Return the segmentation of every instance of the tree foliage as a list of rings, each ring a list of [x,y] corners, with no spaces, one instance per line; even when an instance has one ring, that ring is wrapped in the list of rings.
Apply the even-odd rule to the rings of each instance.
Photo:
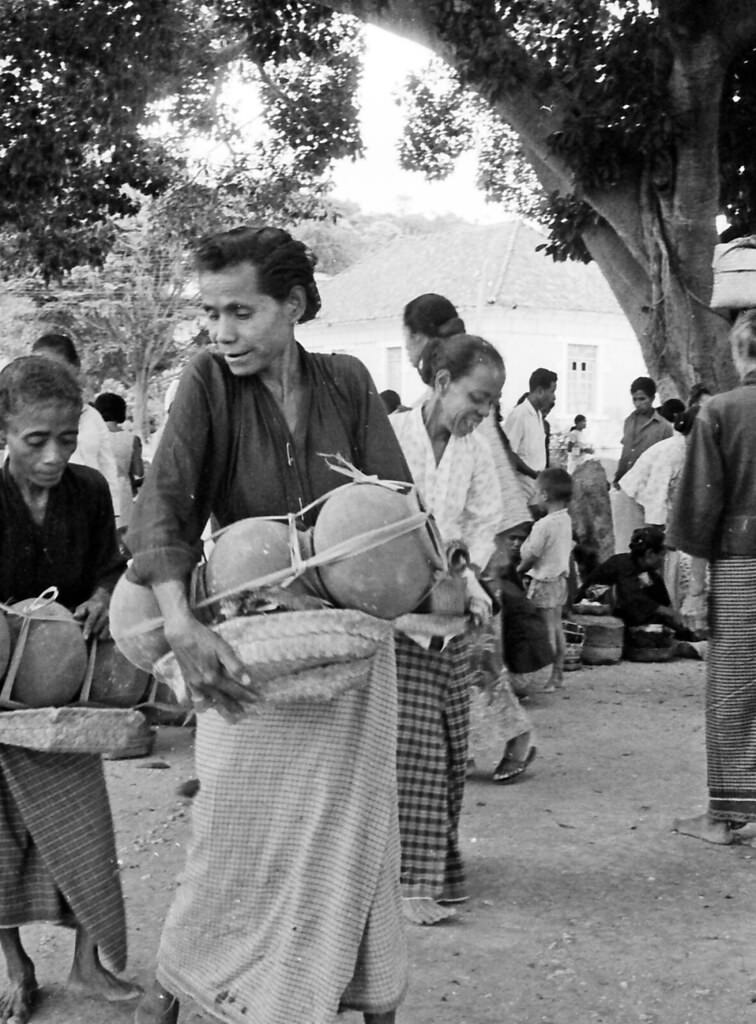
[[[550,228],[549,251],[556,257],[595,258],[636,331],[650,371],[682,391],[696,378],[721,386],[732,380],[725,347],[726,323],[708,310],[716,214],[726,212],[734,231],[753,231],[756,220],[756,64],[756,5],[747,0],[434,0],[129,0],[6,0],[0,31],[3,61],[0,71],[0,230],[0,252],[31,253],[49,275],[85,259],[100,263],[115,237],[112,216],[133,212],[143,195],[169,192],[183,173],[176,147],[142,129],[160,108],[188,131],[223,123],[216,106],[220,76],[242,59],[260,88],[269,117],[268,153],[307,187],[337,156],[360,153],[354,94],[359,81],[360,33],[345,16],[366,19],[427,44],[450,70],[440,91],[432,74],[417,76],[409,103],[412,123],[402,158],[440,176],[477,130],[483,155],[480,177],[492,196],[525,199]],[[527,182],[526,165],[539,181],[537,191]]]

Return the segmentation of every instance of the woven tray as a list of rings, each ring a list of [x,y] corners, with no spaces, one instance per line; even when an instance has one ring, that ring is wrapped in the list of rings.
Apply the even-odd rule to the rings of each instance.
[[[396,631],[409,635],[422,636],[428,638],[437,636],[444,637],[453,637],[465,633],[469,627],[469,622],[464,616],[435,613],[424,614],[416,613],[410,613],[393,620],[393,626]]]
[[[331,700],[347,690],[365,684],[377,646],[391,631],[391,624],[357,611],[339,610],[288,612],[231,619],[212,628],[235,650],[247,669],[263,702],[288,703],[298,700]],[[184,680],[174,654],[170,653],[159,660],[154,667],[155,674],[181,697],[185,692]]]
[[[145,719],[141,713],[132,709],[65,707],[48,707],[48,708],[7,711],[0,713],[0,743],[45,752],[106,754],[126,750],[142,738],[145,728]]]

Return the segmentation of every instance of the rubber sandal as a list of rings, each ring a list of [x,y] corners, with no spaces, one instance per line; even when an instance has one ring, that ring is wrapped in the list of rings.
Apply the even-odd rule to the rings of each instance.
[[[535,746],[531,746],[526,756],[523,760],[518,760],[507,756],[503,757],[492,776],[493,781],[497,783],[507,783],[513,781],[525,771],[535,758],[537,752]]]

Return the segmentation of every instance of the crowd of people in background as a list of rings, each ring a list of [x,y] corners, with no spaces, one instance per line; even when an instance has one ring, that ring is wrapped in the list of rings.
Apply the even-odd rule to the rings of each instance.
[[[302,1005],[317,1006],[317,1020],[346,1007],[360,1010],[368,1024],[392,1024],[407,979],[402,919],[423,926],[446,920],[468,895],[458,835],[476,713],[498,738],[497,760],[486,767],[494,784],[515,782],[537,755],[532,725],[511,684],[539,675],[542,693],[564,689],[565,616],[597,586],[611,588],[613,613],[629,627],[664,624],[682,641],[700,641],[709,595],[711,618],[706,719],[710,803],[706,815],[675,821],[678,832],[725,845],[743,823],[756,820],[756,776],[748,756],[756,737],[749,665],[756,656],[756,495],[751,468],[756,441],[756,312],[740,316],[732,332],[733,353],[743,386],[713,397],[702,384],[656,406],[656,384],[645,375],[632,381],[617,470],[603,484],[614,531],[615,553],[588,568],[575,556],[576,528],[570,515],[573,483],[596,457],[580,410],[567,434],[564,466],[550,449],[548,422],[560,382],[553,369],[535,367],[518,404],[500,408],[507,368],[495,343],[469,333],[451,300],[435,293],[419,294],[403,308],[405,351],[426,390],[410,408],[394,390],[378,394],[365,368],[351,357],[313,355],[298,345],[293,331],[320,309],[311,253],[284,230],[246,227],[204,239],[197,254],[201,296],[214,349],[196,355],[166,399],[166,421],[148,449],[128,419],[125,397],[108,391],[83,402],[78,352],[68,336],[47,333],[0,375],[0,414],[8,447],[0,495],[5,507],[0,564],[6,591],[32,597],[52,581],[41,552],[71,586],[63,598],[92,629],[105,627],[92,601],[104,603],[127,557],[135,578],[152,589],[197,710],[197,755],[201,779],[185,876],[165,923],[154,986],[138,1002],[136,1024],[177,1024],[181,999],[191,998],[212,1015],[222,989],[275,1024],[291,1024]],[[436,523],[459,586],[468,629],[448,628],[429,608],[428,629],[397,633],[383,668],[383,683],[396,681],[397,707],[375,687],[342,699],[330,721],[287,707],[245,715],[256,699],[245,669],[229,645],[194,617],[186,586],[208,520],[222,528],[244,517],[296,514],[342,481],[311,452],[343,452],[360,472],[413,483]],[[17,930],[29,920],[70,918],[78,929],[73,978],[110,999],[133,998],[135,991],[99,965],[100,947],[119,971],[126,961],[122,903],[111,877],[89,893],[111,916],[103,921],[70,877],[64,836],[38,840],[36,799],[51,770],[74,780],[90,768],[91,818],[101,857],[112,863],[112,832],[101,777],[87,761],[25,766],[0,745],[0,777],[31,780],[14,788],[0,826],[3,848],[38,847],[43,896],[14,885],[19,870],[9,853],[0,898],[0,938],[12,987],[1,1008],[26,1021],[36,998],[36,977]],[[340,818],[339,843],[322,821]],[[228,922],[224,939],[213,925],[220,915]],[[264,865],[281,857],[276,880]],[[34,572],[18,560],[30,550]],[[64,537],[63,519],[79,526]],[[293,856],[305,827],[310,838]],[[222,1020],[237,1020],[228,1002]]]

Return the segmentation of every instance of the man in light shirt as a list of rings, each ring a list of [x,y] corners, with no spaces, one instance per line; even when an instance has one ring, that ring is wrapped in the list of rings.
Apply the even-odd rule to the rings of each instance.
[[[117,523],[120,510],[120,500],[117,468],[107,425],[98,411],[89,404],[85,404],[80,417],[77,447],[70,460],[72,464],[84,465],[97,470],[105,477],[109,487]],[[37,354],[63,362],[79,377],[80,360],[73,341],[67,335],[51,333],[40,336],[32,345],[32,351]]]
[[[533,506],[535,497],[535,481],[539,473],[546,468],[546,452],[545,433],[543,417],[554,406],[558,376],[555,372],[544,368],[538,368],[530,375],[528,395],[509,414],[503,427],[517,460],[518,478],[528,505]]]

